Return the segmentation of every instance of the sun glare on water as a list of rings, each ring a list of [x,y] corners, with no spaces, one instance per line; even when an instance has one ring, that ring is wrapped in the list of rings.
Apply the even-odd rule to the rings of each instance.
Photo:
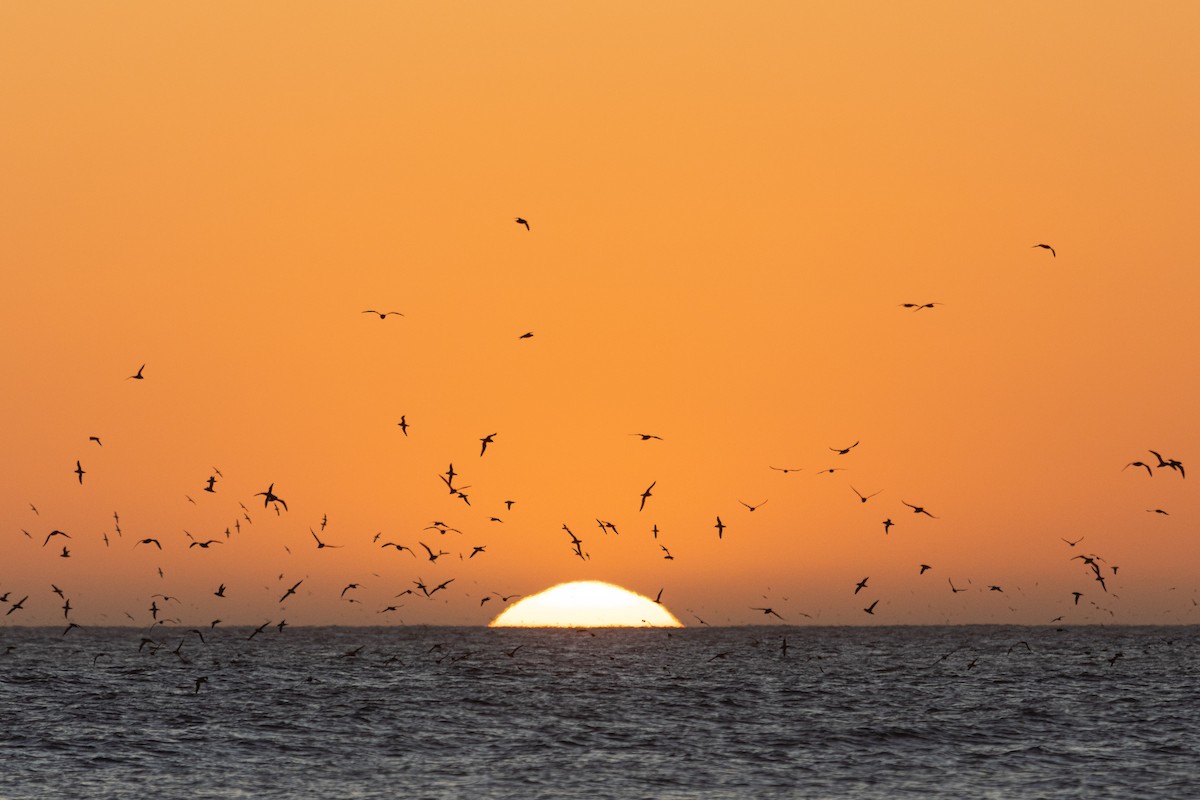
[[[684,627],[664,606],[646,597],[608,583],[597,581],[580,581],[557,585],[513,604],[490,623],[490,627]]]

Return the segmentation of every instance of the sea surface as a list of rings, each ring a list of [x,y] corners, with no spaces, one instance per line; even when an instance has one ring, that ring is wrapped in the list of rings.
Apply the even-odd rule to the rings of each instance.
[[[560,630],[415,627],[265,629],[251,640],[252,628],[202,630],[110,628],[0,628],[0,798],[890,798],[1198,798],[1200,788],[1200,627],[968,627],[782,627]]]

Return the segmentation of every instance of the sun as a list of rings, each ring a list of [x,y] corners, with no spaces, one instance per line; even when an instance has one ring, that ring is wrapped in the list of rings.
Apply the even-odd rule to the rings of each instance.
[[[684,627],[664,606],[648,598],[615,585],[599,581],[578,581],[557,585],[513,604],[491,622],[489,627]]]

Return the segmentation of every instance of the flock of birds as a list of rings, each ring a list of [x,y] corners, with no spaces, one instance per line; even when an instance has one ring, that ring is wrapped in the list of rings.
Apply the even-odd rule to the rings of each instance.
[[[382,541],[383,533],[376,533],[370,543],[381,550],[394,549],[397,554],[404,553],[421,563],[432,565],[453,554],[437,546],[449,534],[462,535],[462,531],[436,519],[424,529],[429,537],[437,537],[433,546],[420,536],[410,542]],[[172,611],[181,601],[177,596],[156,592],[149,596],[142,614],[124,612],[130,623],[156,628],[184,623]],[[393,615],[405,606],[400,598],[428,599],[452,590],[455,578],[427,583],[419,577],[374,612],[379,615]],[[225,529],[221,538],[198,538],[186,531],[187,549],[207,550],[234,542],[242,533],[244,525],[253,525],[252,508],[240,502],[236,517]],[[1101,595],[1110,593],[1108,584],[1120,570],[1097,553],[1080,553],[1068,559],[1080,562],[1084,576],[1095,583]],[[272,626],[281,632],[289,625],[283,614],[290,599],[296,597],[306,578],[292,580],[279,575],[281,593],[277,602],[281,616],[255,627],[246,638],[251,641]],[[71,558],[76,535],[56,528],[42,535],[21,528],[23,535],[46,549],[53,542],[61,559]],[[1155,462],[1132,460],[1123,469],[1144,470],[1151,478],[1165,470],[1185,479],[1184,463],[1150,449]],[[33,594],[29,591],[19,592],[0,583],[0,603],[8,605],[3,615],[11,622],[16,614],[25,612]],[[437,476],[448,493],[467,507],[471,506],[470,486],[463,484],[452,462],[445,471]],[[289,506],[273,481],[253,496],[261,501],[261,509],[279,516],[289,512]],[[845,587],[851,598],[865,593],[861,611],[874,618],[882,598],[872,596],[869,574]],[[81,626],[71,618],[78,610],[56,582],[46,591],[62,601],[60,609],[66,626],[61,635],[66,636]],[[344,548],[345,544],[326,541],[328,517],[323,515],[319,522],[308,527],[311,543],[318,551]],[[584,539],[563,522],[570,555],[586,562],[592,559]],[[786,617],[769,604],[747,607],[779,622],[791,622],[793,614],[813,620],[808,613],[792,612]],[[215,467],[197,488],[211,495],[217,494],[224,475]],[[363,584],[357,580],[348,581],[338,595],[339,602],[360,603],[357,595]],[[163,538],[140,535],[128,547],[164,551]],[[940,519],[923,504],[900,500],[905,512],[929,520]],[[635,499],[639,515],[654,504],[655,479]],[[106,531],[101,534],[104,547],[115,546],[123,537],[119,514],[113,512],[115,540]],[[666,544],[658,541],[660,530],[656,523],[645,528],[667,561],[676,559]],[[476,544],[458,552],[458,558],[465,562],[487,554],[487,544]],[[479,458],[487,457],[501,433],[493,432],[479,437]],[[495,599],[504,604],[522,595],[490,591],[478,600],[480,608]],[[828,447],[834,457],[852,459],[860,440],[848,445]],[[863,491],[849,484],[856,501],[865,505],[884,490]],[[900,307],[915,311],[936,309],[942,302],[901,302]],[[595,519],[601,535],[619,535],[618,526],[610,520]],[[361,311],[385,321],[391,316],[404,317],[400,311],[371,308]],[[84,487],[87,474],[81,459],[76,459],[72,473],[77,484]],[[643,443],[661,442],[664,438],[654,433],[637,432],[626,434]],[[716,539],[723,541],[728,524],[715,514],[712,528]],[[752,502],[738,498],[738,503],[752,514],[767,504],[768,498]],[[142,639],[141,646],[157,649],[165,643],[149,632]],[[934,564],[922,562],[912,565],[918,578],[936,570]],[[804,471],[800,467],[767,465],[769,469],[787,475]],[[212,587],[212,596],[223,601],[228,597],[226,582]],[[886,536],[897,524],[888,514],[878,521]],[[408,437],[412,427],[404,414],[396,425],[404,437]],[[145,381],[147,364],[143,364],[125,380]],[[956,594],[969,590],[946,577],[950,593]],[[1069,593],[1076,607],[1087,594],[1076,588]],[[841,473],[846,467],[830,467],[815,472],[819,475]],[[194,635],[202,642],[204,637],[199,628],[191,628],[183,637]],[[1004,594],[1002,585],[988,584],[986,591]],[[88,441],[98,447],[105,447],[100,436],[90,436]],[[1046,250],[1056,257],[1053,246],[1042,243],[1032,246]],[[1069,548],[1075,549],[1083,539],[1063,540]],[[487,518],[491,523],[503,523],[498,511]],[[530,231],[529,222],[520,216],[514,222]],[[517,500],[503,500],[505,512],[512,509]],[[1163,515],[1169,513],[1160,507],[1146,510]],[[0,573],[0,581],[13,581],[13,576]],[[37,506],[30,504],[31,514],[41,516]],[[663,592],[661,588],[653,601],[661,604]],[[534,337],[531,331],[517,337],[524,340]],[[697,623],[710,624],[692,611]],[[221,619],[214,619],[208,627],[217,627]],[[161,567],[157,569],[160,578],[166,578]],[[1061,615],[1049,622],[1064,620]],[[197,502],[188,494],[188,502]]]

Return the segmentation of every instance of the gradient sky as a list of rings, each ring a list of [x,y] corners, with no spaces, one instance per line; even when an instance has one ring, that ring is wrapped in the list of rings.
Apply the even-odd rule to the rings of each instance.
[[[529,594],[565,580],[602,579],[662,600],[686,624],[765,623],[762,605],[799,624],[1200,622],[1196,476],[1121,467],[1156,450],[1200,472],[1196,366],[1200,187],[1200,7],[1193,3],[687,3],[5,3],[0,8],[0,254],[0,374],[0,592],[31,599],[1,624],[60,624],[63,587],[81,624],[149,624],[152,595],[181,623],[486,624],[503,606],[491,593]],[[372,543],[385,540],[449,551],[436,565]],[[393,597],[417,581],[455,581],[432,598]],[[188,549],[188,537],[217,538],[243,514],[252,517],[221,546]],[[472,505],[450,495],[438,477],[452,461]],[[290,510],[277,516],[253,495],[273,483]],[[1104,557],[1107,594],[1075,554]],[[70,533],[70,559],[42,540],[54,528]],[[318,551],[308,531],[328,515],[323,540],[343,547]],[[573,555],[564,523],[585,541],[586,562]],[[214,467],[223,472],[213,495],[201,491]],[[938,519],[916,516],[901,501],[926,506]],[[462,534],[421,530],[442,519]],[[861,504],[849,487],[882,493]],[[363,309],[402,311],[381,322]],[[914,313],[900,303],[943,303]]]

